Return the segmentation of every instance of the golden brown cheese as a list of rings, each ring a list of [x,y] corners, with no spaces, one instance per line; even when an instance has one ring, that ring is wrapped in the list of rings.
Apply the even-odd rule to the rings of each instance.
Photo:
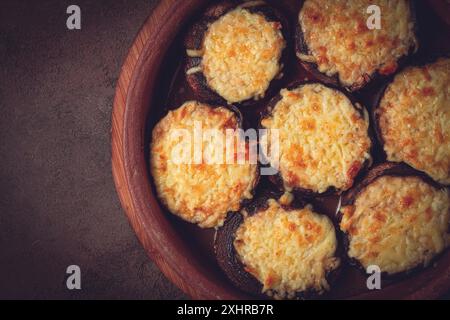
[[[327,216],[318,214],[312,211],[310,207],[302,209],[287,211],[280,206],[275,200],[271,199],[268,203],[268,208],[246,218],[237,231],[234,246],[245,269],[263,284],[263,292],[279,299],[287,298],[291,299],[295,297],[295,293],[311,290],[321,293],[330,289],[326,278],[327,274],[336,269],[340,263],[340,259],[336,257],[337,242],[333,224]]]
[[[300,54],[299,58],[304,61],[316,63],[319,71],[329,76],[338,75],[341,83],[346,86],[358,86],[364,83],[368,76],[372,76],[377,71],[381,74],[392,74],[396,69],[399,58],[408,54],[411,47],[417,48],[417,44],[409,1],[405,0],[392,1],[384,0],[332,0],[306,0],[299,15],[299,20],[305,41],[310,51],[307,55]],[[381,29],[370,30],[367,26],[367,20],[370,15],[365,12],[370,5],[378,5],[381,10]]]
[[[343,216],[340,227],[349,236],[349,256],[356,259],[366,268],[370,265],[378,265],[382,271],[391,274],[410,270],[419,265],[427,265],[432,258],[444,250],[450,243],[450,236],[448,232],[450,211],[448,191],[434,188],[417,177],[399,177],[383,176],[365,188],[357,197],[354,205],[346,206],[341,209]]]
[[[285,185],[286,189],[301,188],[320,193],[325,191],[330,187],[334,187],[339,190],[345,190],[351,187],[355,177],[366,160],[370,159],[371,142],[368,133],[369,119],[363,118],[350,101],[343,93],[319,84],[307,84],[293,90],[282,89],[281,93],[282,99],[277,103],[272,111],[271,116],[262,120],[263,127],[278,130],[280,143],[279,150],[279,169]],[[276,160],[272,159],[270,163],[274,164]],[[268,148],[270,156],[270,144]]]
[[[212,227],[221,226],[226,216],[227,212],[239,210],[241,200],[252,198],[252,191],[257,179],[257,165],[248,163],[248,156],[244,164],[233,163],[228,165],[224,159],[223,164],[209,164],[205,158],[198,164],[180,163],[172,158],[173,151],[180,143],[180,137],[172,134],[174,129],[187,129],[193,137],[195,124],[201,124],[203,130],[216,129],[225,132],[226,129],[238,129],[238,121],[234,113],[227,109],[221,107],[213,108],[207,105],[192,101],[188,101],[175,111],[171,111],[154,127],[151,146],[151,171],[159,198],[171,212],[190,222],[198,224],[202,227]],[[211,150],[214,157],[217,151],[214,140],[202,139],[202,150]],[[234,152],[238,149],[237,144],[246,142],[235,140],[235,148],[223,150],[224,157],[227,152]]]
[[[271,82],[281,71],[280,59],[285,45],[285,41],[281,32],[281,24],[277,22],[268,22],[262,14],[250,12],[241,6],[224,15],[210,25],[205,35],[203,43],[203,56],[201,67],[209,86],[229,103],[241,102],[250,99],[258,99],[264,96]]]
[[[422,67],[410,67],[396,76],[393,82],[388,87],[376,112],[379,118],[379,126],[388,160],[399,162],[405,162],[415,168],[425,172],[438,182],[445,184],[450,184],[450,59],[441,59],[435,63]]]

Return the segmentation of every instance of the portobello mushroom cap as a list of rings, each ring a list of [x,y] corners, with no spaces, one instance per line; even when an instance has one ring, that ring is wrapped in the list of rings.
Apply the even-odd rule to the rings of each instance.
[[[304,82],[293,84],[281,90],[279,95],[273,98],[261,116],[261,128],[268,129],[267,137],[259,140],[263,153],[272,166],[278,170],[278,174],[268,177],[280,190],[293,192],[299,196],[308,197],[339,194],[350,188],[357,179],[363,175],[372,162],[371,154],[373,145],[368,111],[347,92],[332,85],[327,85],[316,82]],[[272,133],[274,129],[278,137],[278,156],[276,152],[277,147],[272,145]]]
[[[252,163],[248,154],[251,150],[251,144],[257,144],[252,141],[247,141],[238,134],[242,120],[240,113],[229,107],[213,106],[195,101],[188,101],[177,109],[169,112],[153,129],[150,150],[150,167],[156,191],[161,202],[170,212],[189,222],[198,224],[202,228],[222,226],[228,212],[239,210],[242,204],[253,198],[254,189],[259,179],[259,169],[257,163]],[[232,142],[233,148],[228,147],[225,142],[227,129],[237,130]],[[213,130],[210,139],[206,134],[206,130]],[[197,154],[195,150],[202,151]],[[222,139],[220,144],[217,139]]]
[[[288,22],[279,11],[263,1],[222,1],[209,7],[200,19],[190,28],[185,39],[186,59],[185,69],[187,82],[200,99],[213,103],[226,104],[236,104],[240,106],[250,106],[271,92],[278,86],[283,75],[283,66],[287,56]]]
[[[320,80],[326,83],[342,86],[351,91],[359,90],[371,81],[394,73],[398,67],[406,63],[408,57],[418,49],[417,26],[416,11],[414,1],[402,0],[397,1],[377,0],[357,0],[353,1],[341,0],[330,1],[324,0],[306,0],[302,2],[295,30],[295,40],[296,54],[303,67],[313,74]],[[379,7],[380,21],[381,25],[378,30],[371,15],[376,14]]]
[[[450,58],[441,58],[437,61],[419,66],[410,66],[398,73],[381,91],[373,111],[374,126],[377,138],[385,153],[387,161],[398,162],[404,162],[416,169],[427,174],[436,181],[445,186],[450,186]]]
[[[350,262],[365,270],[371,265],[378,266],[387,277],[397,277],[407,275],[426,266],[450,245],[450,197],[449,190],[441,186],[424,174],[413,169],[405,164],[385,163],[377,166],[370,171],[364,180],[346,193],[342,199],[342,205],[339,212],[340,228],[344,235],[344,246]]]
[[[290,203],[290,195],[284,194],[278,201],[273,198],[260,198],[239,213],[229,215],[223,227],[217,230],[215,241],[215,250],[218,263],[233,284],[243,291],[260,298],[289,299],[317,298],[328,291],[338,275],[340,267],[340,249],[334,226],[330,219],[325,215],[316,213],[312,206],[298,203]]]

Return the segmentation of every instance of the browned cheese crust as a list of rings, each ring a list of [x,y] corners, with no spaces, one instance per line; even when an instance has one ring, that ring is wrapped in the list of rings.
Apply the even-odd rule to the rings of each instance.
[[[305,0],[299,15],[299,25],[297,37],[297,55],[301,62],[309,69],[313,68],[330,78],[336,78],[338,83],[352,90],[359,89],[372,79],[376,74],[385,75],[394,73],[398,66],[399,59],[407,55],[418,47],[415,31],[415,21],[412,3],[407,0],[390,1],[386,0],[357,0],[353,1],[341,0]],[[377,5],[381,11],[381,29],[368,29],[367,22],[369,15],[366,9],[372,5]]]
[[[378,107],[375,112],[375,116],[380,138],[389,161],[404,162],[417,169],[426,173],[441,184],[450,185],[450,59],[439,59],[437,62],[420,67],[409,67],[397,75],[393,81],[386,89]]]
[[[189,101],[176,110],[172,111],[157,124],[153,130],[151,146],[151,171],[159,198],[172,213],[187,221],[197,224],[201,227],[216,227],[222,225],[227,213],[239,210],[241,201],[253,198],[252,192],[258,179],[258,169],[256,164],[250,164],[247,155],[245,163],[227,163],[225,158],[222,163],[212,163],[205,159],[201,159],[200,163],[191,162],[174,161],[174,154],[183,141],[181,137],[173,134],[173,129],[186,129],[193,138],[195,125],[202,125],[202,130],[211,129],[216,129],[224,132],[228,129],[237,129],[239,125],[237,117],[232,111],[222,107],[214,108],[208,105],[193,101]],[[201,147],[203,151],[210,150],[215,154],[217,145],[213,142],[203,138]],[[236,137],[235,148],[223,150],[224,158],[227,152],[239,152],[238,144],[247,143]],[[247,145],[244,150],[248,151]],[[194,141],[190,140],[193,146]]]

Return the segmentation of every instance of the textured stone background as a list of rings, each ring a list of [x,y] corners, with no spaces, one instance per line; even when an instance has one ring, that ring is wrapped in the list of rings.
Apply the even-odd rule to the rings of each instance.
[[[158,1],[148,0],[78,0],[74,1],[54,0],[24,1],[0,0],[0,277],[0,298],[85,298],[89,299],[118,298],[142,299],[185,298],[183,294],[169,282],[151,262],[140,245],[123,213],[114,189],[110,161],[110,121],[115,85],[123,61],[135,35]],[[76,292],[65,289],[65,269],[70,264],[80,265],[82,272],[82,290]],[[66,8],[71,4],[80,5],[82,12],[82,31],[69,31],[66,27]]]

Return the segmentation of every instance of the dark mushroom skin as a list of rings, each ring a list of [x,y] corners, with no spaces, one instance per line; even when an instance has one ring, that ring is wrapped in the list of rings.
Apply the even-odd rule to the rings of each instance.
[[[184,40],[184,46],[186,50],[201,50],[203,45],[203,40],[209,25],[217,20],[222,16],[244,3],[244,1],[230,0],[225,0],[212,5],[208,7],[199,20],[191,26]],[[279,74],[271,81],[269,86],[265,93],[265,96],[271,96],[282,83],[283,67],[288,59],[289,49],[289,26],[288,21],[278,9],[266,3],[262,3],[245,9],[245,10],[263,15],[267,21],[272,22],[272,21],[279,22],[282,27],[281,31],[286,44],[281,57],[280,62],[281,68]],[[225,106],[228,102],[212,89],[208,85],[206,78],[202,72],[196,72],[190,75],[186,74],[186,78],[187,82],[198,98],[210,103],[217,103]],[[202,57],[190,57],[186,55],[185,69],[185,73],[191,68],[200,66],[202,61]],[[236,103],[235,106],[251,106],[259,102],[255,99],[251,98],[250,99]]]
[[[259,299],[269,299],[272,298],[262,293],[263,285],[251,274],[245,270],[245,267],[239,258],[234,245],[237,230],[246,218],[239,212],[231,212],[228,215],[223,226],[217,230],[214,239],[214,249],[217,262],[230,281],[238,288],[244,292],[253,296]],[[270,199],[278,199],[283,193],[275,190],[263,192],[261,196],[243,208],[248,216],[254,215],[268,207],[267,201]],[[321,294],[312,289],[305,292],[297,292],[294,299],[312,299],[325,298],[327,293]],[[307,204],[302,200],[295,198],[290,205],[281,205],[281,207],[287,211],[304,208]],[[343,248],[341,244],[340,234],[334,220],[331,219],[336,232],[337,246],[335,256],[342,259],[343,253]],[[338,267],[325,276],[331,287],[341,272],[342,262]],[[314,208],[314,212],[319,212]]]
[[[434,188],[443,189],[443,187],[425,174],[403,163],[384,162],[372,168],[365,177],[365,178],[341,196],[340,208],[349,205],[353,205],[358,195],[368,186],[376,180],[384,176],[403,177],[417,177]],[[367,273],[364,267],[357,259],[349,257],[347,254],[350,245],[350,241],[347,233],[338,228],[342,242],[342,247],[345,253],[343,256],[345,261],[350,265],[360,270],[363,274],[367,276]],[[402,280],[424,269],[424,266],[419,265],[411,269],[401,272],[393,274],[382,272],[382,279],[389,280]],[[339,207],[336,218],[337,224],[340,225],[343,215]],[[442,253],[435,256],[430,264],[437,259]]]
[[[302,85],[311,84],[321,84],[331,89],[339,91],[346,96],[363,119],[365,118],[364,110],[367,110],[351,93],[335,85],[324,82],[311,80],[307,81],[296,81],[288,85],[285,89],[292,90]],[[317,197],[322,197],[341,194],[343,190],[339,190],[334,187],[329,187],[326,191],[319,193],[309,189],[300,188],[296,187],[291,192],[297,196],[309,199]],[[265,118],[270,117],[276,105],[282,98],[280,94],[271,99],[263,111],[261,112],[259,121],[260,129],[264,129],[260,122]],[[267,178],[275,185],[278,190],[282,191],[286,191],[284,186],[283,177],[279,171],[276,175],[272,175]],[[364,176],[373,163],[373,158],[365,160],[354,180],[354,184]],[[369,120],[369,128],[368,133],[371,143],[370,153],[372,158],[373,157],[376,140],[374,131],[372,127],[372,124]],[[368,112],[367,115],[371,116]]]
[[[243,221],[243,217],[239,212],[234,212],[229,214],[223,226],[216,232],[214,240],[214,249],[217,261],[219,265],[233,285],[239,288],[244,292],[253,295],[257,298],[267,298],[262,293],[262,284],[252,275],[246,271],[244,266],[237,256],[234,246],[234,236],[237,230]]]
[[[358,91],[362,89],[370,83],[381,83],[390,77],[392,73],[387,75],[386,74],[382,74],[377,70],[374,74],[370,75],[366,74],[363,83],[350,86],[346,86],[342,84],[339,78],[339,74],[329,76],[319,71],[316,63],[304,61],[298,58],[297,59],[302,66],[315,77],[319,80],[327,84],[342,87],[351,92]],[[298,54],[309,54],[310,52],[297,16],[296,17],[294,43],[295,41],[295,52]],[[418,39],[419,31],[417,16],[417,8],[416,0],[410,0],[409,3],[412,16],[412,21],[414,24],[414,32],[417,40],[420,44],[420,39]],[[409,63],[413,54],[417,49],[416,47],[412,46],[407,54],[399,58],[397,62],[398,70]],[[302,0],[300,6],[299,12],[302,10],[305,0]]]

